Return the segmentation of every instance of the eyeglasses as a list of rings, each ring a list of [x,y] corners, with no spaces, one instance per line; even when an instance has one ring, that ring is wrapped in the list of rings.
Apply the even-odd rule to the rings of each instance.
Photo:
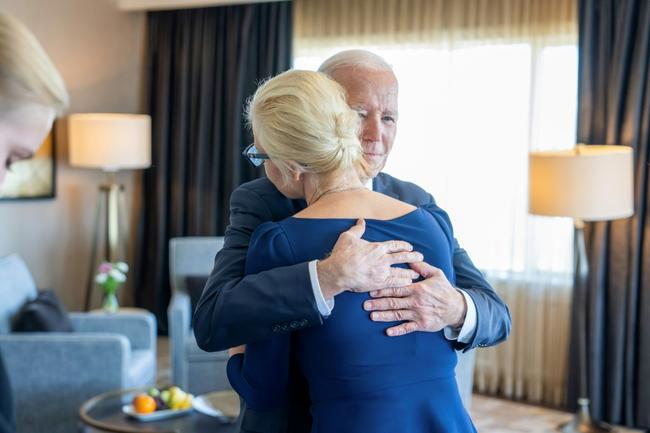
[[[254,143],[252,143],[246,147],[242,153],[242,154],[254,167],[259,167],[263,164],[265,160],[269,160],[271,158],[267,154],[259,153]]]

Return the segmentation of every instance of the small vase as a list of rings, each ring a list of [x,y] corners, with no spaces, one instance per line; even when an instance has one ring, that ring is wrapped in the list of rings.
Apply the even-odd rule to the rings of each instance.
[[[113,313],[117,312],[119,305],[118,299],[116,294],[114,293],[109,293],[105,294],[104,299],[102,304],[102,308],[105,312],[109,313]]]

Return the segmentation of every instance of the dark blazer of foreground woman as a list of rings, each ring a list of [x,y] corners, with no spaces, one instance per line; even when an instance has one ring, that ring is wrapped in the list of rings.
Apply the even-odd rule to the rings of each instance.
[[[15,433],[15,423],[13,403],[11,386],[10,385],[8,375],[5,368],[1,351],[0,354],[0,433]]]
[[[318,310],[311,286],[307,262],[279,268],[244,277],[245,263],[248,247],[253,231],[261,224],[268,221],[280,221],[304,209],[306,203],[302,200],[290,200],[283,196],[267,178],[261,178],[241,185],[232,193],[230,203],[230,224],[226,230],[224,247],[216,256],[214,266],[194,315],[193,326],[198,346],[207,351],[218,351],[311,326],[318,326],[324,321]],[[506,339],[512,326],[508,308],[472,262],[467,253],[454,238],[454,252],[453,261],[457,287],[462,288],[476,304],[477,320],[476,329],[469,343],[454,342],[456,350],[466,351],[473,348],[494,345]],[[308,433],[311,428],[309,413],[309,398],[303,381],[297,373],[292,379],[293,389],[291,393],[293,404],[288,413],[276,414],[246,411],[243,417],[242,430],[253,432],[283,432]],[[390,196],[416,206],[423,206],[439,209],[431,195],[412,183],[402,181],[381,172],[373,181],[373,190]]]

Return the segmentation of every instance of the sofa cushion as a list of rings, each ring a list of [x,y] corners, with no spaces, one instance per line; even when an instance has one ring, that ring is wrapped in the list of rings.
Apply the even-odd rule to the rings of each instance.
[[[17,254],[13,254],[0,259],[0,333],[9,333],[12,327],[12,322],[16,314],[25,303],[30,300],[36,298],[37,294],[36,286],[32,277],[23,260]]]
[[[73,328],[72,324],[64,307],[52,289],[39,292],[37,298],[27,302],[17,314],[13,324],[13,332],[72,332]]]

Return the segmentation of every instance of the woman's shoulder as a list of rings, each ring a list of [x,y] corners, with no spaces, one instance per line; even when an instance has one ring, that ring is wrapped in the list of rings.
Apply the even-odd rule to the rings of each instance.
[[[416,206],[381,193],[368,190],[361,192],[357,192],[345,197],[340,197],[336,201],[332,200],[307,207],[300,212],[294,215],[294,218],[301,219],[328,220],[345,219],[350,219],[355,220],[359,218],[377,220],[392,220],[415,210]]]
[[[254,231],[252,235],[249,250],[253,247],[261,245],[280,243],[286,239],[286,235],[280,222],[272,221],[268,221],[259,225]]]
[[[248,249],[246,261],[246,274],[254,273],[280,266],[295,264],[295,260],[292,248],[281,222],[265,222],[257,227],[252,236]]]

